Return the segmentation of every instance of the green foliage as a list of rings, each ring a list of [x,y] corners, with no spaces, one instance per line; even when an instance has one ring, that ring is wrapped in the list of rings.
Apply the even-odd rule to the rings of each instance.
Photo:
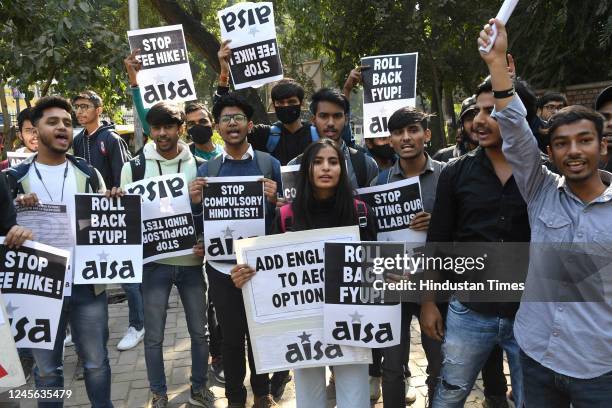
[[[125,84],[122,74],[122,57],[127,47],[125,37],[112,31],[110,27],[116,27],[116,16],[121,0],[33,0],[25,2],[0,2],[0,20],[5,21],[0,30],[0,79],[8,82],[26,92],[28,98],[32,98],[31,85],[40,84],[42,95],[52,92],[68,96],[85,88],[93,89],[100,93],[111,112],[123,99]]]

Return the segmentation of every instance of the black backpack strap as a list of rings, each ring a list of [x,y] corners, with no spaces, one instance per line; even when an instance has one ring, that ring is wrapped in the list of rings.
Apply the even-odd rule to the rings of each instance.
[[[142,150],[136,157],[130,160],[130,164],[132,175],[132,182],[140,181],[144,178],[146,163],[146,159]]]
[[[259,169],[265,178],[272,179],[273,171],[272,160],[272,156],[268,153],[255,150],[254,152],[257,165]]]
[[[100,189],[100,185],[97,171],[94,167],[88,164],[87,166],[89,171],[89,176],[88,181],[86,184],[86,193],[92,192],[93,193],[98,193]]]
[[[367,187],[367,176],[366,157],[364,153],[356,149],[349,148],[350,157],[354,172],[356,177],[357,183],[359,188]]]
[[[0,176],[5,177],[9,190],[10,195],[13,199],[17,197],[18,194],[24,194],[24,192],[22,184],[17,182],[17,180],[15,176],[11,173],[7,171],[3,171],[1,176],[0,174]]]

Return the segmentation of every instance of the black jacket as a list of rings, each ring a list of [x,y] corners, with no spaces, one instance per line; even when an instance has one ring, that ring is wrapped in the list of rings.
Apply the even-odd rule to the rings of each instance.
[[[131,158],[128,148],[125,142],[114,130],[114,125],[107,122],[102,122],[102,124],[93,135],[87,135],[86,129],[79,133],[74,139],[73,147],[74,155],[83,158],[100,172],[108,189],[120,186],[121,171],[124,163]]]
[[[11,228],[16,224],[16,213],[15,208],[13,204],[13,199],[11,196],[6,178],[6,173],[0,173],[0,235],[5,236]]]

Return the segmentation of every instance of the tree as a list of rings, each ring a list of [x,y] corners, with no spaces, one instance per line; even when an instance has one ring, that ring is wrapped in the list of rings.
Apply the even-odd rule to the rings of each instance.
[[[150,0],[151,4],[159,13],[168,24],[182,24],[187,42],[201,55],[205,58],[208,66],[217,74],[221,71],[217,58],[217,52],[220,46],[218,30],[219,25],[216,15],[217,11],[227,6],[227,1],[205,0]],[[246,97],[254,110],[253,120],[258,123],[269,123],[264,105],[256,90],[251,88],[238,91]]]
[[[0,8],[0,19],[6,22],[0,31],[0,80],[5,81],[25,92],[28,99],[33,97],[31,86],[37,83],[41,84],[41,96],[47,95],[52,87],[54,92],[66,95],[70,95],[84,88],[92,88],[99,92],[109,107],[116,107],[124,98],[125,83],[123,79],[122,58],[123,50],[127,50],[125,38],[113,32],[109,27],[115,27],[116,11],[120,5],[120,0],[33,0],[28,2],[2,2]]]

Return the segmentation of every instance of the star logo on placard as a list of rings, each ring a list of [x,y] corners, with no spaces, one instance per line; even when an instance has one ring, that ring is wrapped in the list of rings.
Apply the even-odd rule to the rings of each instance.
[[[173,213],[173,211],[172,202],[170,197],[160,198],[160,212],[165,213]]]
[[[7,315],[11,318],[15,317],[14,316],[14,311],[20,308],[12,305],[12,302],[9,302],[6,306]]]
[[[163,84],[165,82],[163,77],[161,75],[157,75],[153,77],[153,80],[155,84]]]
[[[232,230],[229,226],[223,231],[224,235],[224,238],[233,238],[233,234],[234,230]]]
[[[356,310],[354,313],[349,315],[351,318],[351,323],[356,323],[354,322],[360,323],[361,319],[364,315],[359,314],[358,310],[357,312]]]
[[[253,36],[253,37],[257,36],[255,35],[260,31],[254,26],[249,30],[249,34]]]
[[[98,257],[99,261],[107,261],[109,254],[105,253],[104,249],[102,252],[96,255]]]
[[[302,343],[309,343],[310,341],[311,334],[306,334],[305,331],[302,333],[303,334],[298,336],[301,340]]]
[[[379,112],[381,116],[385,116],[387,111],[387,110],[383,105],[379,111]]]

